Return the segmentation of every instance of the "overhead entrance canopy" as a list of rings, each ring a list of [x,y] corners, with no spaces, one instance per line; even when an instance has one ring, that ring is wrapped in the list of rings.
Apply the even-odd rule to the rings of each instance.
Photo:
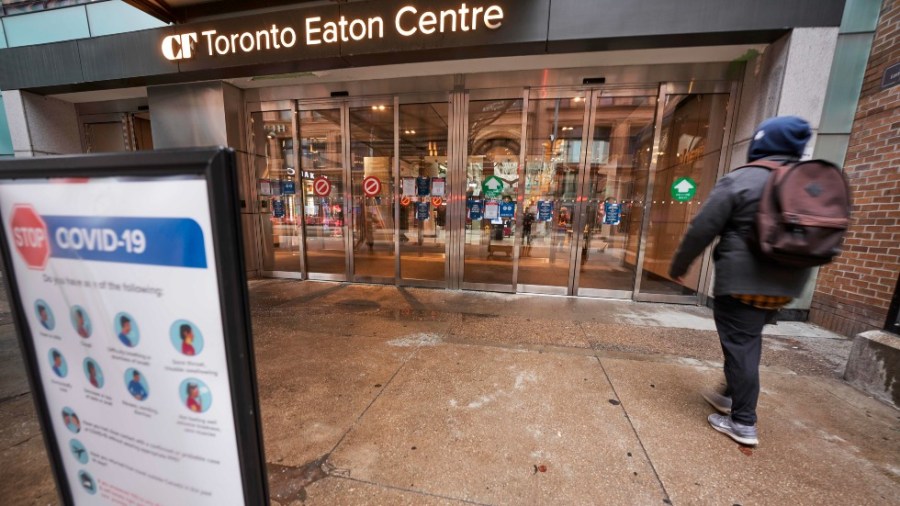
[[[209,2],[210,17],[157,29],[49,44],[0,50],[0,90],[28,89],[42,93],[56,93],[264,75],[411,62],[572,52],[769,43],[796,27],[839,26],[845,0],[796,0],[788,3],[775,0],[732,1],[704,0],[623,2],[612,0],[488,0],[481,2],[451,0],[413,1],[387,0],[301,6],[237,13],[226,12],[238,2]],[[153,2],[159,9],[185,13],[176,9],[201,8],[177,2]],[[212,16],[220,3],[225,14]]]

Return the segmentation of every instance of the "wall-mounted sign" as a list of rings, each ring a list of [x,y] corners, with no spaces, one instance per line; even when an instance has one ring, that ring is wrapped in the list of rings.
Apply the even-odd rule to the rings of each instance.
[[[282,181],[282,193],[285,195],[295,195],[296,191],[295,181]]]
[[[403,5],[387,16],[373,15],[362,17],[348,17],[342,14],[330,19],[311,13],[303,17],[299,26],[283,23],[275,23],[248,27],[242,31],[226,31],[214,28],[196,31],[188,31],[163,37],[159,50],[165,58],[173,61],[191,59],[198,53],[213,56],[282,51],[296,47],[336,46],[350,43],[385,39],[387,30],[402,37],[441,37],[447,34],[498,30],[502,26],[505,14],[501,5],[473,5],[462,2],[454,7],[438,10],[422,5]]]
[[[315,179],[313,183],[313,189],[314,193],[318,196],[326,196],[330,195],[332,188],[331,182],[327,178],[320,176]]]
[[[144,152],[103,156],[51,157],[0,162],[0,247],[13,315],[61,504],[267,504],[265,462],[262,454],[245,274],[242,256],[235,157],[232,151],[203,149],[174,152]]]
[[[400,200],[400,204],[403,206],[408,206],[411,202],[411,200],[409,196],[404,196],[406,195],[402,196]]]
[[[892,87],[900,83],[900,63],[896,63],[886,68],[883,74],[881,85],[882,90]]]
[[[502,218],[510,218],[514,217],[515,213],[516,203],[514,202],[501,202],[499,206],[499,216]]]
[[[440,207],[443,203],[443,199],[442,198],[437,196],[433,196],[431,199],[431,204],[436,207]]]
[[[692,179],[688,177],[681,177],[674,181],[671,187],[671,194],[674,199],[679,202],[685,202],[691,200],[695,195],[697,188],[696,182]]]

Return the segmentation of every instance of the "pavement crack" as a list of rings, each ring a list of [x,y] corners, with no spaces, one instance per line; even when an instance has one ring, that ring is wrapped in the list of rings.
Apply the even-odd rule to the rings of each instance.
[[[41,433],[38,433],[8,447],[9,448],[15,448],[17,447],[25,444],[36,438],[41,437]]]
[[[631,428],[640,447],[647,459],[652,471],[659,484],[664,495],[663,502],[666,504],[672,504],[671,497],[666,488],[632,420],[628,412],[626,407],[616,389],[596,349],[592,346],[594,353],[594,357],[597,361],[612,391],[616,401],[618,401],[618,405],[622,410],[628,423]],[[587,340],[588,338],[587,332],[583,325],[579,325]],[[611,399],[610,403],[616,405]]]
[[[3,404],[7,402],[16,400],[22,398],[22,397],[30,395],[30,391],[26,391],[18,394],[1,398],[0,399],[0,404]]]

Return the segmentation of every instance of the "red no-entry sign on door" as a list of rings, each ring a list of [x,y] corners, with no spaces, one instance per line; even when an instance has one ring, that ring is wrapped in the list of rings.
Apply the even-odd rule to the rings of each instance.
[[[315,178],[313,186],[314,193],[318,196],[328,196],[331,192],[331,184],[329,180],[322,176]]]
[[[374,176],[370,176],[363,179],[362,185],[365,195],[369,197],[375,197],[381,193],[382,187],[380,180]]]

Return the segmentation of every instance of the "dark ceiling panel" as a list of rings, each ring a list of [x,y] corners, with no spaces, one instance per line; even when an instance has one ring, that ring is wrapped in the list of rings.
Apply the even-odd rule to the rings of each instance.
[[[11,48],[0,50],[0,90],[7,89],[35,88],[63,83],[79,83],[84,81],[77,42],[72,40],[58,43]]]
[[[177,73],[179,69],[177,63],[168,60],[158,51],[147,49],[159,47],[161,37],[175,32],[172,28],[147,30],[81,40],[77,41],[80,53],[85,81],[100,81]]]

